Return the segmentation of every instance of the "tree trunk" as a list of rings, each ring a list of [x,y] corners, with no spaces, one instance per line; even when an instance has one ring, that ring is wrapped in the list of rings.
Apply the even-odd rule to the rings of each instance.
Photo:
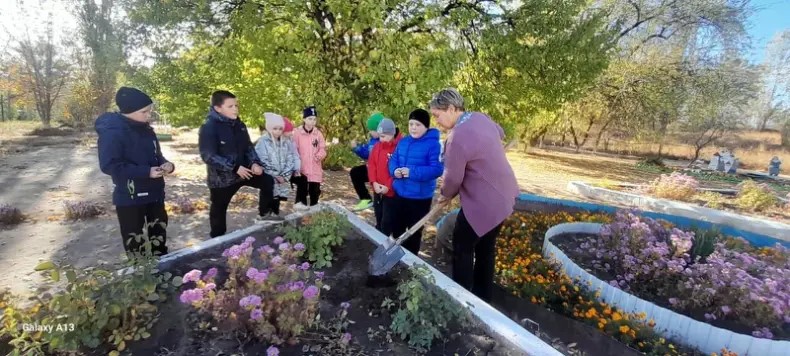
[[[787,119],[783,125],[781,131],[781,145],[786,148],[790,148],[790,119]]]

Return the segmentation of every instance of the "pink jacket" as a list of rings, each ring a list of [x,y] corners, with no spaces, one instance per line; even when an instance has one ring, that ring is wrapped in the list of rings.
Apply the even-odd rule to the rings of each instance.
[[[304,126],[300,126],[294,130],[293,140],[301,161],[300,171],[302,175],[306,176],[309,182],[314,182],[321,183],[323,179],[322,161],[326,156],[326,142],[324,137],[318,128],[315,128],[309,133],[305,131]]]

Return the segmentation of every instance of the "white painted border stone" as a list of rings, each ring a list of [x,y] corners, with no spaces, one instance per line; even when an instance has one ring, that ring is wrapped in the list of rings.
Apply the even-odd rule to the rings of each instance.
[[[400,261],[410,267],[421,265],[427,268],[435,280],[434,285],[446,292],[459,306],[467,308],[470,316],[482,326],[489,334],[500,342],[525,355],[534,356],[561,356],[562,354],[512,320],[453,281],[443,273],[437,270],[418,257],[404,249],[405,255]],[[163,256],[159,262],[159,269],[163,270],[168,268],[180,260],[201,252],[226,243],[234,243],[243,239],[255,232],[279,224],[273,223],[261,223],[218,237],[204,241],[190,247],[178,250]],[[309,215],[324,209],[331,209],[346,216],[355,229],[361,234],[377,245],[383,244],[387,238],[377,230],[361,219],[355,214],[335,203],[320,203],[307,211],[288,215],[285,221],[294,221],[304,216]],[[115,273],[129,273],[128,268]]]
[[[670,337],[690,346],[695,347],[707,354],[718,352],[725,347],[729,350],[743,356],[790,356],[790,341],[782,340],[773,340],[757,338],[750,335],[740,334],[692,319],[686,316],[659,306],[632,295],[612,286],[596,277],[575,263],[551,241],[552,237],[568,233],[599,234],[602,225],[595,223],[564,223],[551,227],[545,234],[543,249],[543,256],[559,263],[563,271],[571,278],[578,277],[582,282],[591,281],[593,286],[598,286],[600,293],[599,300],[604,301],[626,312],[633,313],[645,312],[648,318],[654,320],[656,324],[654,329],[666,337]]]
[[[732,227],[737,229],[767,236],[784,241],[790,241],[790,225],[766,219],[762,219],[675,201],[655,198],[597,187],[578,181],[572,181],[567,185],[567,190],[578,195],[588,198],[613,202],[646,210],[689,218]]]

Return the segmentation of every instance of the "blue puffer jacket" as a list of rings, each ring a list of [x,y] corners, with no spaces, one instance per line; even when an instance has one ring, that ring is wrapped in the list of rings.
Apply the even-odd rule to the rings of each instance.
[[[254,162],[264,167],[258,156],[252,143],[246,125],[239,119],[230,119],[221,115],[211,108],[206,120],[199,130],[199,149],[201,158],[207,165],[207,182],[209,188],[220,188],[229,187],[243,180],[237,173],[240,166],[250,168]]]
[[[430,128],[419,140],[407,135],[401,139],[388,163],[389,172],[394,177],[396,168],[408,167],[409,171],[409,178],[394,178],[393,187],[398,196],[411,199],[429,199],[433,197],[437,183],[437,179],[443,174],[443,165],[440,161],[441,146],[439,141],[440,135],[438,129]]]
[[[369,159],[369,156],[372,151],[375,144],[381,140],[379,138],[375,138],[371,137],[371,138],[367,144],[362,144],[355,147],[352,150],[357,156],[366,161]]]
[[[113,204],[117,206],[134,206],[157,202],[164,202],[165,194],[165,185],[164,178],[150,178],[150,169],[168,162],[162,155],[160,145],[152,127],[147,123],[136,122],[123,116],[119,113],[106,113],[99,116],[95,122],[95,129],[98,134],[98,152],[100,168],[102,172],[111,176],[114,185],[113,196]]]

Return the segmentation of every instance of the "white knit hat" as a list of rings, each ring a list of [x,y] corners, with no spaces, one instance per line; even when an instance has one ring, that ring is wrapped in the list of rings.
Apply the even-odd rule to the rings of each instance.
[[[265,127],[267,131],[271,131],[275,127],[284,127],[284,118],[280,115],[273,113],[268,112],[264,113],[265,121]]]

